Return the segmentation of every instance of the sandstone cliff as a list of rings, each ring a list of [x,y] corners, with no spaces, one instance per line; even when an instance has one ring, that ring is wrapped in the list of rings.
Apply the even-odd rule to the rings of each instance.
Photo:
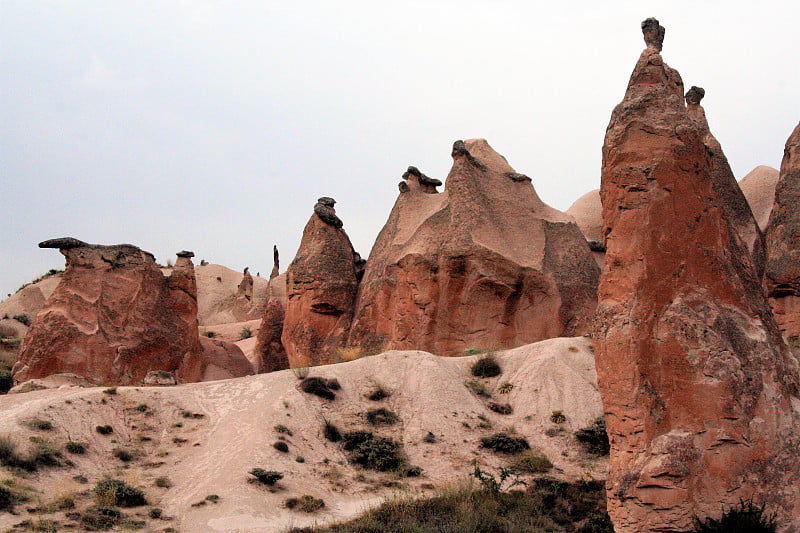
[[[596,286],[599,272],[587,243],[571,217],[546,205],[536,194],[529,177],[518,173],[483,139],[455,142],[452,153],[453,164],[443,193],[435,190],[441,183],[412,167],[404,174],[399,197],[372,250],[361,287],[348,344],[370,353],[389,347],[424,349],[440,355],[459,355],[467,348],[511,347],[553,337],[585,334],[589,329],[596,302]]]
[[[664,31],[654,18],[642,23],[647,45],[633,72],[623,101],[614,109],[604,142],[601,195],[607,252],[600,284],[595,331],[597,374],[612,446],[608,483],[608,507],[617,533],[689,530],[692,517],[719,516],[721,510],[749,496],[777,511],[784,524],[800,522],[800,436],[797,362],[782,342],[746,244],[726,215],[726,206],[713,175],[716,163],[706,147],[706,133],[691,117],[683,101],[683,83],[678,73],[665,64],[659,52]]]

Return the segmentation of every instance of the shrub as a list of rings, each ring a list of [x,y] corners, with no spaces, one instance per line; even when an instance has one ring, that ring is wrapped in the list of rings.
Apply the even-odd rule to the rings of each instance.
[[[566,421],[566,417],[561,410],[554,410],[551,415],[550,418],[551,422],[557,424],[561,424],[565,422]]]
[[[507,381],[505,381],[499,385],[497,391],[501,394],[506,394],[510,393],[513,389],[514,388],[513,384]]]
[[[489,402],[487,406],[490,410],[499,414],[504,415],[508,415],[513,413],[513,409],[510,404],[506,403],[502,404],[494,402]]]
[[[280,424],[273,427],[274,431],[281,434],[285,434],[289,436],[293,436],[293,433],[287,426]]]
[[[106,506],[98,506],[89,508],[81,514],[80,520],[84,528],[89,531],[102,531],[111,529],[117,525],[122,517],[122,513],[116,509]]]
[[[94,489],[95,497],[98,505],[132,507],[147,505],[145,495],[142,490],[127,484],[123,481],[115,479],[104,479],[97,483]]]
[[[148,514],[149,518],[154,519],[159,519],[161,518],[163,514],[163,510],[161,508],[155,507],[149,510]]]
[[[394,425],[398,420],[398,416],[393,412],[385,408],[369,409],[366,414],[366,418],[369,423],[374,426],[381,425]]]
[[[501,371],[501,367],[492,353],[486,354],[488,355],[483,356],[473,363],[471,367],[471,374],[476,377],[488,378],[500,375]]]
[[[501,432],[490,436],[481,438],[481,447],[493,450],[498,453],[513,454],[519,453],[530,448],[530,446],[524,438],[520,438],[512,437],[505,433]]]
[[[124,462],[129,462],[137,458],[138,458],[139,454],[136,450],[132,450],[127,448],[120,447],[112,449],[112,453],[114,457]]]
[[[66,451],[73,454],[86,454],[86,448],[82,443],[74,441],[68,441],[65,445]]]
[[[338,442],[342,440],[342,436],[338,429],[334,424],[327,420],[325,420],[323,430],[324,436],[328,441],[333,442]]]
[[[379,401],[385,399],[391,395],[391,391],[387,388],[381,383],[377,381],[373,381],[373,389],[364,396],[369,400],[374,401]]]
[[[291,367],[291,370],[297,379],[302,380],[306,379],[309,376],[310,368],[306,366],[298,366],[296,367]]]
[[[251,338],[253,334],[251,328],[244,326],[241,330],[239,334],[240,341],[241,340]]]
[[[271,486],[276,483],[284,477],[280,472],[274,471],[268,471],[261,468],[254,468],[249,471],[250,475],[254,476],[257,481],[263,484]]]
[[[422,473],[423,469],[418,466],[409,466],[404,467],[401,474],[405,477],[419,477]]]
[[[335,400],[335,393],[330,388],[327,380],[317,377],[307,377],[301,381],[300,387],[303,392],[316,395],[327,400]]]
[[[775,533],[778,526],[775,515],[767,515],[765,506],[759,506],[751,500],[740,500],[738,506],[724,511],[720,519],[707,518],[703,521],[695,518],[695,527],[688,533]]]
[[[8,511],[12,510],[16,502],[16,498],[12,492],[4,486],[0,485],[0,511]]]
[[[4,394],[8,392],[13,386],[13,378],[10,369],[2,368],[0,371],[0,394]]]
[[[217,333],[213,331],[207,331],[203,333],[204,336],[208,338],[215,338],[217,335]]]
[[[160,488],[168,488],[172,487],[172,483],[170,479],[168,477],[164,476],[159,476],[161,477],[156,478],[154,482],[155,486],[159,487]]]
[[[285,506],[289,509],[296,510],[308,513],[314,513],[325,507],[325,504],[323,500],[309,495],[304,495],[299,498],[290,498],[285,501]]]
[[[553,466],[550,460],[543,454],[531,451],[529,451],[519,455],[511,462],[510,467],[517,472],[528,473],[543,473],[549,471]]]
[[[33,430],[42,431],[49,431],[53,429],[53,423],[47,420],[39,419],[36,418],[28,420],[23,424],[29,428]]]
[[[487,471],[482,470],[478,465],[476,460],[471,461],[475,469],[471,475],[479,481],[484,491],[493,494],[497,494],[507,491],[516,486],[521,485],[527,485],[524,481],[520,480],[519,477],[513,469],[501,467],[497,476]]]
[[[113,428],[109,425],[97,425],[95,429],[97,433],[101,434],[102,435],[108,435],[112,433],[113,433]]]
[[[490,398],[491,394],[488,390],[484,384],[479,381],[474,379],[469,380],[465,381],[464,385],[474,394],[480,397]]]
[[[366,468],[381,471],[393,471],[398,469],[403,462],[400,456],[401,446],[392,439],[376,436],[369,432],[361,431],[356,431],[343,434],[343,449],[348,452],[351,462],[358,464]]]
[[[606,429],[606,424],[604,418],[598,416],[590,426],[577,430],[574,434],[577,439],[584,444],[588,452],[599,456],[608,455],[610,451],[610,445]]]
[[[330,390],[337,391],[341,389],[341,385],[337,378],[330,378],[325,381],[327,385]]]
[[[276,450],[280,452],[287,453],[289,450],[287,443],[279,440],[274,443],[273,446]]]

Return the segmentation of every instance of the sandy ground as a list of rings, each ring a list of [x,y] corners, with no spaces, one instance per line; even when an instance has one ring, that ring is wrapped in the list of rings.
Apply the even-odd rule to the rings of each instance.
[[[163,509],[170,521],[148,519],[148,527],[159,529],[170,526],[184,532],[282,532],[289,527],[325,523],[350,517],[390,496],[422,494],[436,485],[468,478],[473,459],[491,471],[509,460],[479,448],[480,438],[501,430],[517,433],[550,458],[555,466],[550,475],[572,479],[583,477],[605,478],[607,462],[585,454],[571,433],[585,426],[602,413],[590,341],[583,338],[552,339],[497,354],[503,373],[495,378],[478,380],[494,393],[492,400],[514,406],[512,415],[499,415],[487,409],[487,400],[472,393],[463,383],[472,378],[468,369],[477,356],[444,359],[421,351],[394,351],[349,362],[311,369],[311,375],[338,379],[342,387],[332,402],[301,392],[292,370],[229,380],[167,387],[119,387],[113,395],[100,388],[65,388],[0,397],[0,431],[25,448],[31,436],[40,436],[60,448],[69,439],[87,444],[87,455],[67,455],[76,465],[70,468],[50,468],[15,480],[30,487],[31,502],[20,506],[20,515],[0,514],[0,528],[6,528],[28,517],[24,507],[50,502],[59,495],[77,494],[80,509],[90,504],[91,497],[79,495],[105,476],[116,476],[144,489],[151,503]],[[420,478],[402,478],[392,473],[377,473],[350,465],[343,449],[323,438],[322,427],[326,418],[342,430],[369,429],[402,442],[409,463],[424,468]],[[325,500],[325,510],[308,515],[284,507],[285,498],[308,494]],[[369,408],[384,407],[398,414],[400,423],[372,429],[363,416]],[[254,467],[280,471],[285,477],[271,490],[248,481],[248,471]],[[53,421],[52,431],[33,431],[23,424],[33,418]],[[364,398],[378,383],[392,394],[378,403]],[[140,456],[127,464],[112,456],[118,446],[132,450]],[[566,422],[557,426],[549,420],[554,409],[566,414]],[[170,479],[172,488],[157,488],[153,481],[162,475]],[[289,453],[279,452],[271,445],[282,437],[289,446]],[[101,436],[94,427],[107,424],[115,429],[111,435]],[[213,493],[219,496],[219,502],[192,506]],[[7,480],[19,475],[0,467],[0,478]],[[496,389],[503,382],[511,383],[511,391],[501,395]],[[72,478],[80,473],[88,478],[88,484],[79,484]],[[290,429],[292,436],[275,431],[278,424]],[[423,440],[429,431],[436,435],[433,444]],[[147,507],[132,510],[146,518]]]

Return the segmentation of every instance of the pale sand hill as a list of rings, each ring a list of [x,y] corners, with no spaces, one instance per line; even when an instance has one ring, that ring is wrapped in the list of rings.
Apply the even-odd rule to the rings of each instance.
[[[249,531],[264,532],[349,518],[392,494],[418,494],[428,486],[468,477],[473,459],[491,469],[504,464],[507,459],[479,449],[479,437],[512,427],[556,464],[552,474],[572,479],[583,476],[606,477],[606,460],[587,457],[570,434],[602,414],[590,341],[582,337],[551,339],[498,354],[504,373],[484,382],[493,389],[506,380],[514,386],[509,394],[494,393],[494,401],[511,403],[513,415],[497,415],[463,385],[476,357],[444,358],[417,351],[393,351],[355,361],[311,369],[311,375],[338,379],[343,388],[332,402],[301,392],[291,370],[224,381],[199,383],[163,388],[119,387],[116,395],[104,394],[102,388],[68,388],[0,397],[0,431],[25,444],[34,433],[61,445],[68,439],[89,443],[87,456],[71,455],[75,468],[48,469],[23,481],[38,488],[43,503],[64,492],[84,489],[70,478],[81,472],[90,479],[89,487],[108,473],[146,489],[149,499],[176,520],[169,522],[149,520],[152,528],[174,527],[183,532]],[[402,441],[410,463],[425,469],[421,478],[399,478],[394,474],[380,474],[350,466],[342,449],[322,437],[323,416],[344,431],[369,428],[362,416],[366,409],[384,406],[398,414],[402,423],[376,431]],[[286,498],[306,494],[325,499],[326,509],[311,516],[283,508]],[[279,470],[285,476],[274,493],[246,481],[252,467]],[[126,467],[111,455],[113,447],[125,445],[146,454]],[[271,446],[278,436],[273,427],[283,423],[294,433],[287,440],[291,452],[283,455]],[[34,432],[19,424],[32,416],[54,421],[55,431]],[[393,391],[390,397],[379,403],[364,398],[376,381]],[[20,516],[0,515],[0,529],[25,519],[24,504]],[[562,410],[568,421],[558,427],[549,420],[552,410]],[[169,489],[156,488],[153,483],[157,476],[168,476],[174,485]],[[210,493],[220,495],[220,503],[191,507]],[[108,423],[116,429],[112,436],[100,436],[93,428]],[[493,429],[480,429],[481,415],[493,423]],[[422,441],[429,430],[437,436],[435,444]],[[184,418],[182,410],[203,414],[203,418]],[[544,431],[560,427],[565,431],[548,438]],[[147,404],[147,413],[135,409]]]
[[[23,324],[13,319],[2,319],[6,316],[11,317],[18,315],[27,315],[32,320],[39,311],[55,289],[61,279],[61,274],[55,274],[23,288],[0,303],[0,324],[6,332],[14,331],[14,336],[24,337],[28,328]]]
[[[762,165],[755,168],[738,183],[746,199],[761,230],[765,230],[773,207],[775,194],[775,189],[779,176],[779,171],[771,167]]]
[[[268,281],[251,273],[254,281],[252,302],[248,303],[236,298],[237,288],[242,279],[242,273],[217,264],[209,264],[204,266],[195,265],[195,270],[198,293],[198,318],[200,325],[213,325],[238,322],[261,318],[266,304],[268,285]]]

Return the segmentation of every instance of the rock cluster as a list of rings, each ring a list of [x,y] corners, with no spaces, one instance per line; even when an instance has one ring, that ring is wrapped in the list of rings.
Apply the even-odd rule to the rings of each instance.
[[[782,341],[740,224],[730,214],[730,205],[719,180],[720,162],[696,111],[685,107],[681,76],[665,64],[659,52],[663,31],[650,19],[642,25],[648,46],[635,66],[624,99],[613,112],[604,143],[601,192],[606,253],[594,330],[598,377],[612,449],[608,482],[608,508],[617,533],[690,530],[693,517],[719,517],[722,508],[733,507],[742,498],[753,498],[775,510],[784,523],[800,517],[800,433],[797,362]],[[697,91],[690,93],[689,108],[696,105]]]

